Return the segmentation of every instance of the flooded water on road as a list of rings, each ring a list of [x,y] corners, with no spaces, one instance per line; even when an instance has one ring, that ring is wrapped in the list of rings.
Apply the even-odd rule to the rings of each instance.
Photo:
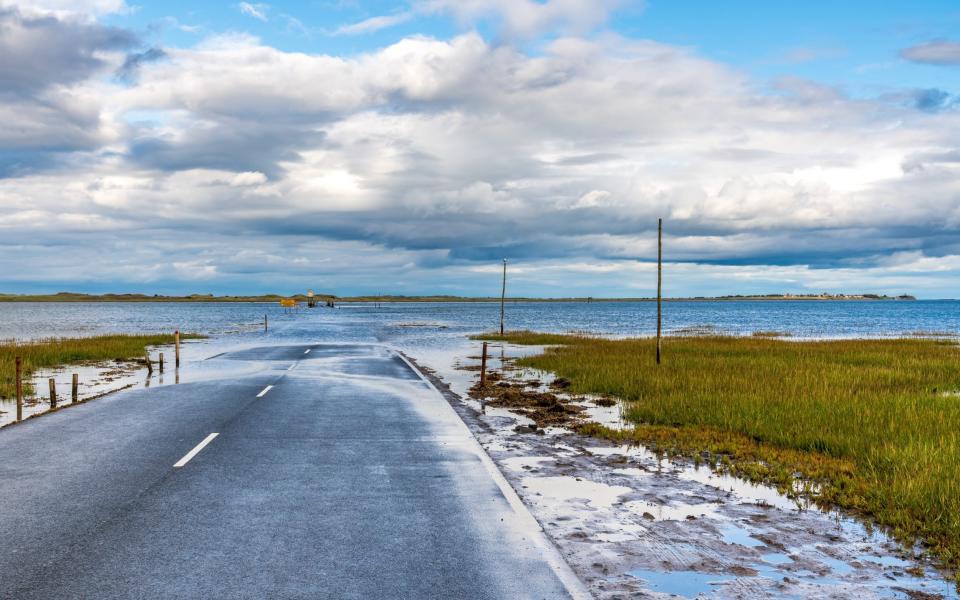
[[[434,303],[344,304],[335,309],[319,308],[290,315],[274,303],[0,303],[0,340],[84,336],[108,333],[186,331],[218,335],[233,333],[258,333],[266,313],[272,324],[294,318],[324,326],[309,333],[331,339],[367,340],[380,337],[403,339],[434,338],[471,331],[494,330],[499,322],[499,303]],[[874,337],[913,334],[960,334],[960,301],[890,301],[677,301],[664,304],[664,323],[667,333],[689,331],[746,334],[756,331],[780,331],[796,337]],[[507,328],[557,332],[579,331],[611,335],[652,335],[655,331],[656,306],[650,302],[511,302],[507,304]]]

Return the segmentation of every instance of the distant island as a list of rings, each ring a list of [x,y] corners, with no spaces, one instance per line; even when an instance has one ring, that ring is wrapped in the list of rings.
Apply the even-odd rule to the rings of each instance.
[[[0,302],[189,302],[198,303],[221,302],[278,302],[282,299],[292,299],[302,302],[307,302],[307,294],[282,295],[278,294],[252,295],[230,295],[194,294],[183,296],[135,294],[88,294],[69,292],[61,292],[54,294],[39,295],[17,294],[0,294]],[[894,301],[917,300],[914,296],[905,294],[897,296],[874,294],[822,294],[788,294],[708,296],[664,298],[664,302],[689,301],[727,301],[750,300],[775,301],[824,301],[828,300],[857,301]],[[396,303],[419,302],[500,302],[500,297],[469,297],[446,295],[407,296],[403,295],[359,296],[340,297],[330,294],[317,294],[313,297],[321,302],[348,303]],[[568,297],[558,298],[508,297],[507,302],[653,302],[657,299],[646,297],[624,298]]]

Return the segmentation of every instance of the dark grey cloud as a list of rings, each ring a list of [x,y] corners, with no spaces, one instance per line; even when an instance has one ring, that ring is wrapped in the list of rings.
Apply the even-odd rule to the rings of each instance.
[[[623,159],[622,155],[614,153],[593,153],[566,157],[565,157],[552,162],[552,164],[563,166],[577,166],[601,163]]]
[[[194,125],[175,138],[158,135],[152,130],[141,130],[130,146],[128,157],[135,165],[165,171],[177,171],[202,168],[236,172],[257,171],[276,178],[282,171],[279,163],[299,160],[299,152],[322,144],[325,136],[322,132],[289,124],[237,119],[223,119]]]
[[[54,16],[24,16],[15,8],[0,8],[0,96],[22,96],[32,97],[52,86],[66,86],[88,79],[106,67],[105,61],[96,54],[103,51],[121,51],[136,47],[140,43],[136,35],[127,30],[76,19],[61,19]]]
[[[16,8],[0,8],[0,123],[0,178],[39,172],[62,164],[72,152],[97,150],[104,142],[99,102],[77,93],[74,88],[101,74],[109,67],[106,55],[128,51],[140,45],[138,37],[129,31],[74,17],[24,15]]]
[[[161,60],[167,56],[166,52],[163,49],[154,47],[141,52],[137,52],[128,54],[123,64],[117,71],[115,75],[120,80],[129,83],[133,83],[139,74],[141,67],[145,64]]]
[[[920,153],[909,156],[903,163],[903,169],[908,172],[916,171],[931,167],[945,165],[945,166],[960,165],[960,149],[950,151],[933,153]]]
[[[935,88],[918,90],[913,95],[915,107],[925,112],[936,112],[956,106],[960,101],[957,97],[943,90]]]
[[[960,65],[960,42],[942,39],[943,40],[935,40],[904,49],[900,52],[900,56],[905,59],[914,62],[935,65]]]

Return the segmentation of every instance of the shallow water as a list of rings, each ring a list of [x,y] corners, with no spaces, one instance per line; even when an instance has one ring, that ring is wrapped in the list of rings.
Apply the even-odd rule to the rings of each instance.
[[[366,340],[374,338],[411,340],[447,338],[468,331],[495,330],[499,321],[498,303],[451,303],[345,304],[336,309],[317,308],[290,315],[274,303],[0,303],[0,339],[31,339],[55,336],[82,336],[116,332],[171,331],[175,329],[212,334],[235,332],[251,334],[259,333],[265,313],[272,323],[305,318],[324,327],[311,333],[329,339]],[[664,304],[664,325],[667,333],[704,332],[747,334],[756,331],[780,331],[796,337],[831,337],[894,336],[921,332],[960,335],[960,301],[677,301]],[[581,331],[613,335],[652,335],[655,331],[656,304],[648,302],[579,302],[545,303],[516,302],[507,304],[507,328],[558,332]]]

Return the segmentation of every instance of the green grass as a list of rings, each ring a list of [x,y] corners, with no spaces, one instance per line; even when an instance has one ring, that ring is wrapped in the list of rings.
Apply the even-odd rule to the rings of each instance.
[[[56,294],[38,295],[0,294],[0,302],[88,302],[107,303],[116,302],[137,303],[141,302],[190,303],[236,302],[243,303],[277,303],[283,298],[294,298],[301,302],[307,302],[307,296],[303,294],[296,294],[289,296],[283,296],[276,294],[271,294],[247,296],[215,296],[211,294],[194,294],[187,296],[175,296],[136,294],[110,294],[96,295],[67,292],[61,292]],[[315,297],[321,301],[334,298],[334,295],[322,294]]]
[[[575,341],[580,342],[585,342],[591,339],[570,334],[562,334],[542,333],[526,331],[518,331],[516,332],[509,332],[504,335],[495,334],[495,333],[471,336],[471,339],[490,341],[504,341],[517,344],[526,345],[548,345],[569,344]]]
[[[87,361],[142,358],[149,346],[174,344],[174,336],[165,334],[150,334],[148,335],[110,335],[82,338],[47,339],[20,343],[16,342],[0,342],[0,398],[8,398],[15,397],[15,357],[20,356],[23,360],[23,369],[24,393],[28,395],[34,393],[29,384],[30,375],[37,369],[67,365]],[[181,339],[195,339],[203,337],[195,334],[181,334]]]
[[[625,417],[638,425],[634,431],[618,432],[593,425],[582,428],[586,433],[650,444],[664,452],[698,457],[706,450],[715,466],[789,490],[794,484],[794,473],[801,474],[799,480],[818,485],[818,503],[840,506],[871,518],[905,542],[921,540],[948,566],[960,567],[960,348],[951,341],[923,339],[815,341],[789,341],[765,337],[685,337],[664,339],[664,364],[656,366],[654,339],[613,340],[520,333],[505,336],[511,343],[567,344],[551,347],[540,355],[522,359],[519,364],[553,372],[572,381],[571,392],[605,394],[625,399]],[[484,339],[504,339],[499,336],[480,336]]]

